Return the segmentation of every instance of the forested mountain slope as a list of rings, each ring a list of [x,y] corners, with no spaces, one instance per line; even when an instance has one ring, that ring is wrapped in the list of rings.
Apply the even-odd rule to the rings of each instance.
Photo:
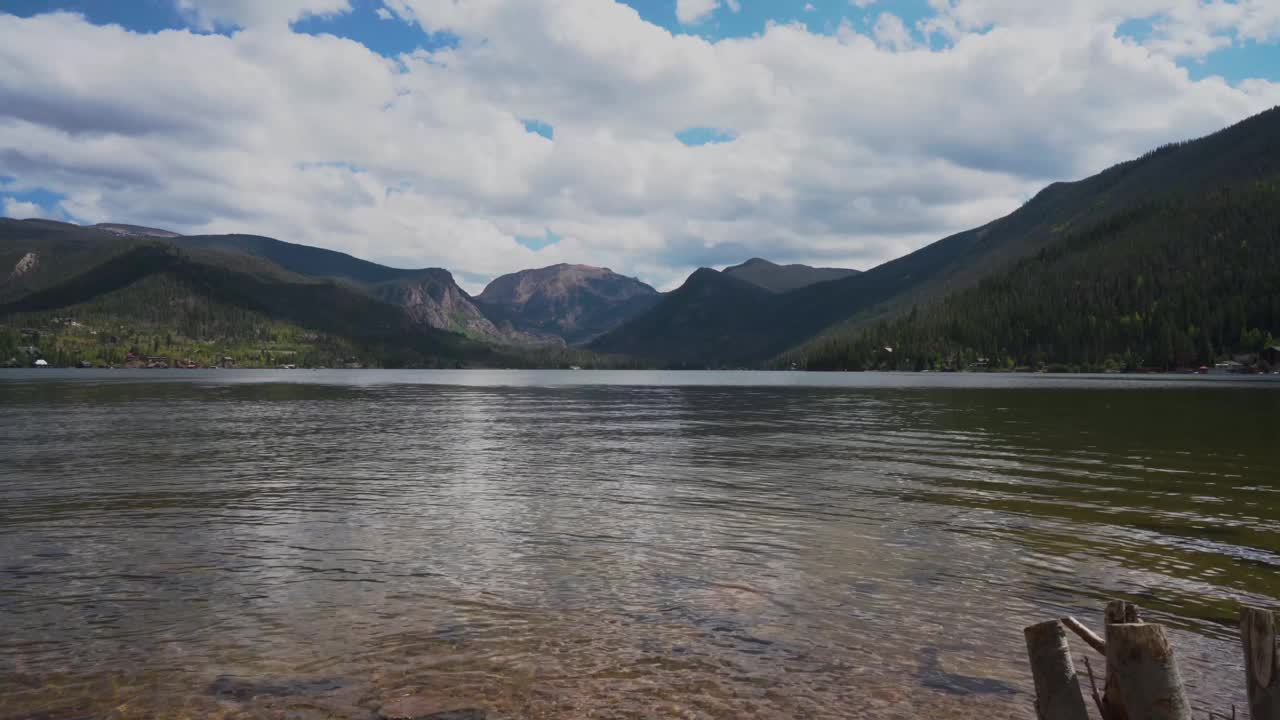
[[[172,239],[177,246],[246,255],[263,259],[301,276],[319,279],[330,279],[350,284],[385,302],[404,308],[415,321],[439,329],[457,332],[482,341],[501,344],[530,344],[538,341],[521,333],[501,330],[491,322],[470,296],[458,285],[450,272],[440,268],[406,269],[388,267],[339,252],[260,236],[239,234],[235,235],[185,236]]]
[[[896,369],[963,368],[984,358],[993,367],[1063,364],[1085,369],[1169,369],[1211,364],[1217,359],[1258,352],[1280,337],[1280,177],[1272,181],[1218,191],[1201,198],[1178,198],[1139,206],[1090,227],[1072,231],[1060,242],[967,290],[862,330],[834,334],[789,353],[784,360],[812,369]]]
[[[134,349],[168,353],[182,351],[206,361],[232,347],[275,345],[281,337],[263,335],[263,328],[276,325],[281,334],[313,350],[322,346],[335,350],[322,358],[328,364],[351,359],[362,364],[435,366],[482,360],[493,355],[488,347],[415,322],[403,310],[343,284],[300,277],[252,257],[206,250],[190,251],[156,240],[127,244],[101,262],[0,305],[0,315],[9,345],[18,342],[17,334],[32,326],[47,337],[80,334],[59,326],[84,327],[103,352],[84,352],[91,357],[115,357]],[[97,317],[100,327],[87,327],[84,317]],[[354,350],[354,358],[337,356]],[[298,352],[298,348],[288,347],[280,351]]]
[[[757,355],[759,347],[775,341],[772,328],[759,321],[770,309],[773,292],[709,268],[703,268],[694,272],[682,286],[671,292],[656,306],[615,331],[605,334],[589,346],[596,351],[646,358],[661,358],[665,363],[679,367],[718,367],[742,365]]]

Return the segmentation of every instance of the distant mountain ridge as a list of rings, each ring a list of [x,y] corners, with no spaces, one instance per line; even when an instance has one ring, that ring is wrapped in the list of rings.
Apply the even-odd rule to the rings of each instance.
[[[751,283],[776,293],[781,293],[822,282],[844,278],[858,274],[858,270],[823,267],[813,267],[801,264],[780,265],[762,258],[752,258],[741,264],[725,268],[722,272],[726,274]]]
[[[232,235],[182,236],[174,239],[175,244],[184,247],[249,255],[267,260],[285,269],[306,277],[331,279],[352,284],[379,299],[404,308],[415,321],[440,329],[460,333],[489,343],[519,345],[564,344],[557,338],[536,335],[509,328],[500,328],[491,321],[470,295],[459,286],[450,272],[441,268],[406,269],[389,267],[336,251],[283,241],[263,236],[236,234]]]
[[[217,277],[236,276],[229,286],[262,289],[237,295],[220,313],[230,313],[235,306],[256,313],[253,325],[277,319],[301,328],[334,329],[325,318],[325,304],[339,303],[327,313],[336,318],[347,308],[357,307],[370,314],[367,328],[352,323],[341,326],[341,337],[367,337],[366,329],[399,327],[405,344],[413,347],[419,334],[435,337],[435,331],[454,333],[495,347],[562,348],[570,341],[592,336],[629,317],[656,290],[606,269],[583,266],[558,266],[524,276],[514,297],[520,301],[510,310],[501,302],[481,305],[458,285],[449,271],[438,268],[407,269],[387,267],[339,252],[253,235],[182,235],[155,228],[117,223],[83,226],[57,221],[0,219],[0,314],[53,312],[60,301],[71,315],[101,306],[103,296],[126,298],[106,304],[139,308],[129,293],[130,286],[149,287],[153,297],[161,286],[173,298],[162,303],[188,303],[197,297],[215,301],[193,279],[214,277],[200,268],[218,268]],[[304,288],[318,300],[306,313],[285,301]],[[377,344],[384,355],[397,341],[384,339]],[[175,322],[189,323],[182,313],[175,313]],[[137,265],[134,272],[121,259],[131,259]],[[162,318],[151,317],[151,325],[164,325]]]
[[[475,298],[489,317],[499,324],[521,332],[562,337],[569,344],[585,342],[615,327],[656,304],[661,296],[654,288],[634,278],[623,276],[608,269],[582,265],[559,264],[551,266],[508,274],[495,279]]]
[[[264,259],[290,271],[309,277],[334,279],[366,287],[386,282],[412,277],[424,271],[443,270],[434,267],[420,270],[392,268],[336,251],[249,234],[179,236],[175,238],[175,244],[184,247],[247,255]]]

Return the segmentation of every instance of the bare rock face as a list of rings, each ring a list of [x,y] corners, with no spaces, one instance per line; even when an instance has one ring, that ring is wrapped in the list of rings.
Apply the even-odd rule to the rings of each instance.
[[[382,706],[379,711],[379,720],[486,720],[487,710],[464,707],[458,704],[420,696],[408,696],[395,699]]]
[[[10,277],[12,279],[16,279],[28,273],[36,267],[39,262],[36,252],[28,252],[20,258],[12,270]]]
[[[539,269],[527,270],[502,276],[492,281],[476,299],[491,319],[521,331],[542,335],[553,334],[570,344],[584,343],[612,329],[656,304],[661,296],[654,288],[634,278],[625,277],[608,269],[581,265],[561,264]]]
[[[418,272],[414,277],[389,282],[377,287],[375,293],[381,300],[402,307],[414,321],[439,329],[455,332],[477,339],[498,344],[525,345],[562,344],[557,337],[547,338],[506,327],[500,327],[490,320],[477,306],[471,297],[457,285],[452,275],[444,270],[431,269]]]
[[[414,320],[438,328],[487,339],[497,339],[500,334],[497,328],[480,312],[446,271],[424,271],[419,276],[386,284],[380,287],[378,294],[381,299],[404,308]]]
[[[122,236],[131,236],[165,238],[174,238],[183,237],[178,233],[163,229],[120,223],[100,223],[91,227]]]

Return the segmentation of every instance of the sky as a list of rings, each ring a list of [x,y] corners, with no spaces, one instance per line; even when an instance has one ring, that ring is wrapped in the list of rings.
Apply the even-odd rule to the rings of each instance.
[[[0,215],[85,222],[127,222],[191,233],[249,232],[329,248],[400,267],[445,267],[473,293],[498,274],[567,261],[605,266],[669,290],[699,266],[721,267],[753,257],[865,269],[1014,210],[1050,182],[1081,178],[1168,142],[1198,137],[1280,104],[1280,0],[629,0],[0,0]]]

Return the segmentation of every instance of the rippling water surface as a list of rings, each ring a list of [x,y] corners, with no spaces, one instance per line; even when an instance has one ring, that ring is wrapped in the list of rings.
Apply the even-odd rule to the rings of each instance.
[[[446,708],[484,708],[491,718],[735,717],[1033,717],[1020,628],[1068,612],[1097,625],[1106,598],[1127,597],[1170,626],[1197,707],[1223,709],[1243,700],[1240,654],[1232,623],[1238,603],[1280,604],[1280,383],[1175,379],[778,373],[3,371],[0,388],[0,718],[181,717],[371,718],[391,698],[418,694]]]

